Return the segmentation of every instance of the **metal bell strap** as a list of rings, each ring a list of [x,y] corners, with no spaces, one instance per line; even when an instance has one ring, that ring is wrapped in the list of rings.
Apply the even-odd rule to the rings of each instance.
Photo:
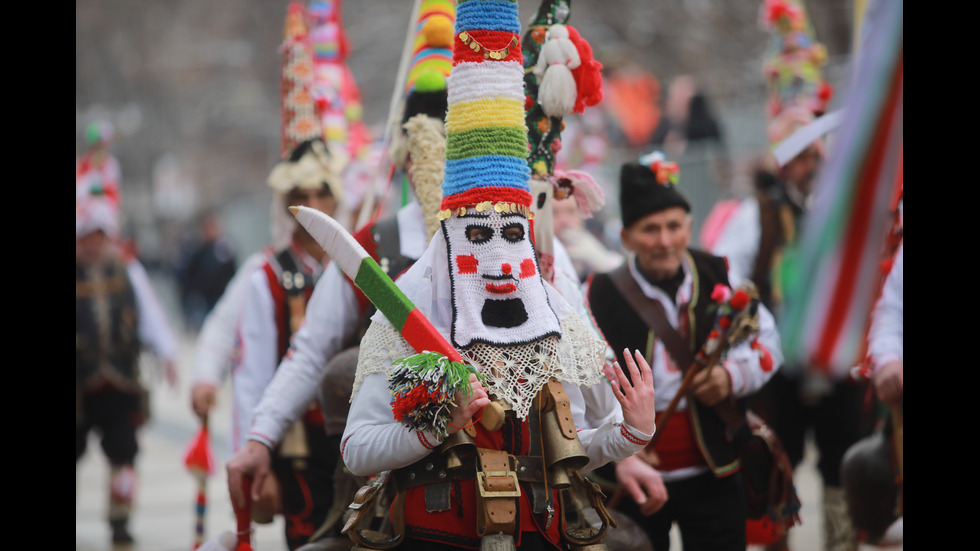
[[[392,471],[383,471],[371,483],[361,488],[355,495],[354,500],[348,507],[352,513],[341,532],[351,538],[357,549],[383,550],[393,548],[401,543],[404,537],[405,530],[404,511],[404,493],[400,492],[396,495],[391,511],[391,523],[394,533],[390,535],[370,529],[363,529],[359,526],[366,520],[372,518],[375,505],[383,493],[386,486],[391,478]]]
[[[571,549],[578,551],[604,551],[606,547],[603,541],[608,532],[609,528],[617,528],[617,523],[608,511],[605,505],[606,498],[599,485],[585,478],[577,471],[572,471],[572,480],[586,492],[591,506],[596,512],[602,522],[599,528],[590,526],[586,528],[574,528],[569,526],[562,534],[563,540],[570,545]],[[564,492],[560,492],[559,497],[562,511],[566,510]]]

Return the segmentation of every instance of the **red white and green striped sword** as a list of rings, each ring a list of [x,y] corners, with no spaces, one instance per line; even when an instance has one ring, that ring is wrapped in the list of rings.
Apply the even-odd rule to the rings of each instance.
[[[300,223],[321,246],[331,258],[399,332],[420,356],[425,355],[430,357],[414,365],[430,363],[431,353],[436,352],[450,362],[437,361],[440,371],[453,371],[448,378],[443,377],[443,385],[433,385],[446,389],[446,384],[465,391],[469,389],[464,361],[460,354],[401,290],[351,234],[332,217],[315,209],[301,206],[290,206],[290,210]],[[489,430],[496,430],[503,423],[503,407],[493,401],[480,415],[480,423]],[[416,412],[420,418],[426,417],[425,423],[439,430],[445,427],[432,426],[432,416]],[[430,374],[428,378],[430,391],[433,387]]]
[[[401,334],[417,352],[438,352],[454,362],[465,363],[458,351],[441,335],[424,315],[397,286],[370,255],[345,228],[329,215],[308,207],[292,206],[290,210],[301,224],[322,247],[330,257]]]

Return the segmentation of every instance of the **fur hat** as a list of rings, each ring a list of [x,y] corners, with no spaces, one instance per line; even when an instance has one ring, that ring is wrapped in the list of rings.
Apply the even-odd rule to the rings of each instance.
[[[676,185],[679,177],[679,173],[676,163],[668,162],[661,152],[657,151],[640,158],[638,162],[632,162],[622,165],[620,175],[620,197],[622,224],[625,229],[645,216],[674,207],[682,208],[689,213],[691,209],[689,202],[678,190]]]

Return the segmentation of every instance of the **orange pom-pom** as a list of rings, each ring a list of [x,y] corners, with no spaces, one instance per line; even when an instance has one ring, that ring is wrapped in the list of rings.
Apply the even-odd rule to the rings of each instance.
[[[442,48],[449,48],[453,45],[454,28],[452,20],[447,16],[440,14],[434,14],[426,19],[421,31],[426,41],[431,47]]]

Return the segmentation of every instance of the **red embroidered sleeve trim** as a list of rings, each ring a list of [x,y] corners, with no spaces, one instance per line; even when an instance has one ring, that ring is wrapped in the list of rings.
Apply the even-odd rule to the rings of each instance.
[[[645,445],[649,443],[650,439],[642,439],[634,435],[627,429],[625,425],[620,425],[620,431],[623,436],[629,441],[634,444],[641,445]]]
[[[417,437],[422,444],[425,448],[430,450],[435,449],[435,445],[430,444],[425,436],[422,432],[416,431]]]

